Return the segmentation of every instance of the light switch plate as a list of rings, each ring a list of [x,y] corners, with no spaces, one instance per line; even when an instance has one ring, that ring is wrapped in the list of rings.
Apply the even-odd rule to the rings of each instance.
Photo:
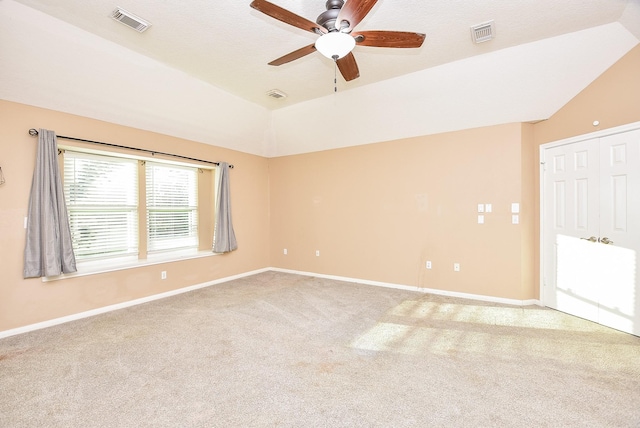
[[[485,204],[485,212],[487,213],[491,213],[492,211],[492,204],[488,203],[490,204]]]
[[[477,208],[477,212],[480,213],[486,212],[485,211],[485,205],[483,204],[478,204]]]
[[[514,214],[519,213],[519,203],[512,203],[511,206],[511,212]]]
[[[519,215],[517,214],[513,214],[512,217],[512,224],[518,224],[519,222]]]
[[[478,215],[478,224],[484,224],[484,215]]]

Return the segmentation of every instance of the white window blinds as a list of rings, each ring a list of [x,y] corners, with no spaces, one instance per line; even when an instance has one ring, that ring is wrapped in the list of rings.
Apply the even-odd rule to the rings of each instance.
[[[198,232],[197,169],[166,164],[146,162],[146,195],[148,238],[148,253],[170,250],[193,248],[198,248]]]
[[[64,189],[75,254],[78,260],[83,260],[117,256],[134,255],[138,253],[138,231],[137,227],[138,188],[137,160],[67,151],[64,157]]]

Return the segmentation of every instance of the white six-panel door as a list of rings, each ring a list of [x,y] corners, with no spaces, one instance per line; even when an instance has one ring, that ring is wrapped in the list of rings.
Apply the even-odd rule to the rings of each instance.
[[[602,289],[600,295],[599,323],[640,336],[640,285],[638,268],[640,249],[640,129],[605,137],[600,139],[600,230],[601,242],[611,242],[601,247],[603,264],[602,269]]]
[[[640,285],[638,268],[640,248],[640,129],[543,148],[541,155],[543,164],[542,203],[542,270],[543,282],[542,297],[544,305],[633,334],[640,335]]]
[[[544,155],[544,236],[544,302],[547,306],[597,322],[598,318],[598,281],[595,276],[596,270],[596,256],[594,252],[599,233],[598,169],[599,161],[599,143],[597,139],[593,139],[546,149]]]

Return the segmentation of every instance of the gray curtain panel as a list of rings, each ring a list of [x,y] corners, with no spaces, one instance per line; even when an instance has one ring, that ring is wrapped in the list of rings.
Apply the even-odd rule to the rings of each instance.
[[[70,229],[60,173],[57,160],[58,152],[55,132],[47,130],[40,129],[38,135],[38,145],[36,163],[32,183],[29,203],[24,261],[24,278],[54,276],[64,273],[76,272],[76,262],[73,250]]]
[[[229,183],[229,165],[224,162],[220,162],[218,166],[218,182],[216,206],[216,216],[214,232],[214,239],[213,252],[218,253],[226,253],[237,249],[237,243],[232,222]]]

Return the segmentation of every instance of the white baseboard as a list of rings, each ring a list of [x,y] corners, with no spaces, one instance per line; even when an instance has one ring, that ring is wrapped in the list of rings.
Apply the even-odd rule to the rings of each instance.
[[[270,268],[271,271],[281,272],[335,280],[376,286],[406,290],[427,294],[433,294],[452,297],[497,303],[520,306],[524,306],[535,305],[542,306],[540,301],[535,299],[522,300],[501,298],[490,296],[449,291],[390,283],[330,275],[308,272],[277,268]]]
[[[347,282],[418,292],[483,301],[521,306],[534,305],[541,306],[541,302],[535,299],[523,300],[508,299],[489,296],[455,292],[375,281],[300,271],[270,267],[247,272],[206,282],[174,290],[99,308],[42,322],[0,332],[0,339],[45,328],[97,315],[161,299],[234,280],[269,271],[281,272],[313,277],[323,278]]]
[[[265,268],[214,280],[162,293],[107,306],[62,317],[17,328],[0,332],[0,339],[65,323],[97,315],[141,304],[169,297],[203,288],[268,271],[271,268]]]

